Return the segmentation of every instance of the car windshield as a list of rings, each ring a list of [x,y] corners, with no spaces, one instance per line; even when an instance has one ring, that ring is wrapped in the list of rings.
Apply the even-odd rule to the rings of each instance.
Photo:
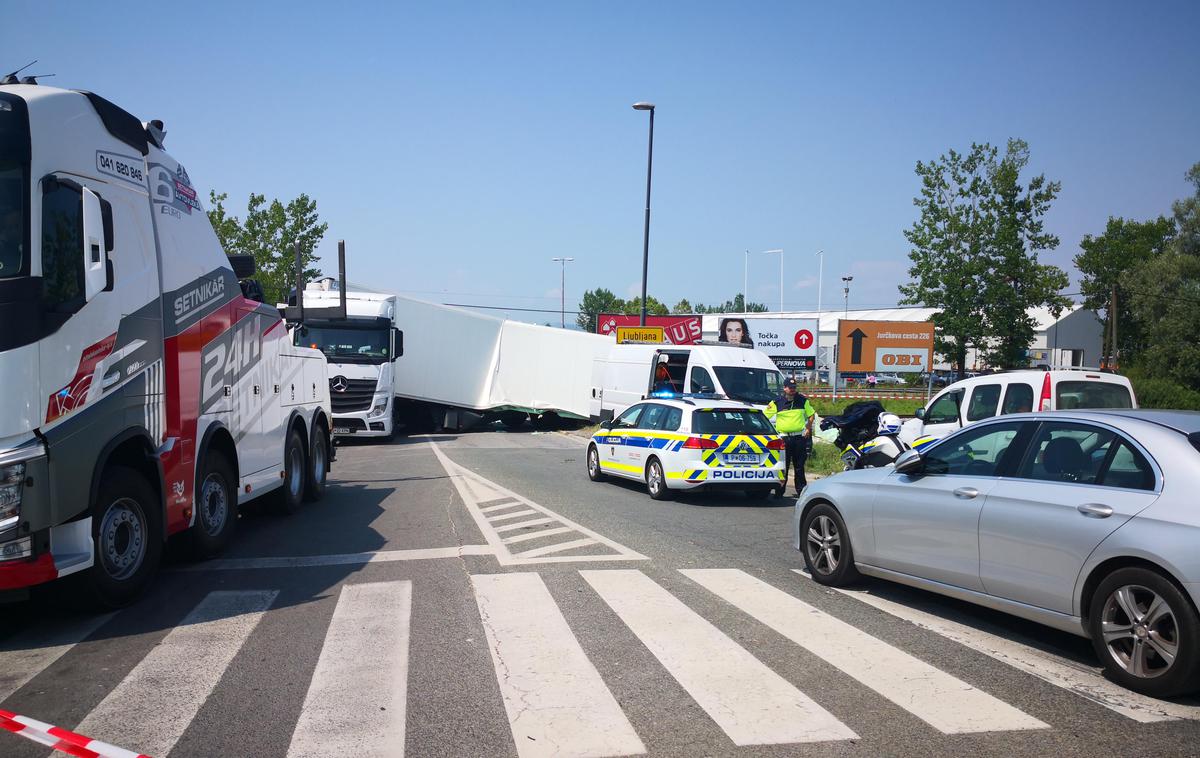
[[[331,362],[354,362],[381,363],[390,359],[390,333],[387,329],[369,328],[310,326],[296,331],[295,344],[321,350]]]
[[[0,279],[17,277],[27,274],[27,254],[25,242],[26,195],[24,169],[17,163],[3,160],[0,156]]]
[[[1128,409],[1133,407],[1132,400],[1128,388],[1120,384],[1095,381],[1059,381],[1056,386],[1057,400],[1057,408],[1061,410],[1080,409]]]
[[[775,369],[752,368],[727,366],[715,366],[714,370],[726,396],[739,401],[760,404],[766,404],[770,402],[782,392],[783,378],[781,373]]]
[[[748,408],[729,408],[725,409],[702,409],[694,412],[692,418],[692,431],[697,434],[775,434],[775,429],[760,410]]]

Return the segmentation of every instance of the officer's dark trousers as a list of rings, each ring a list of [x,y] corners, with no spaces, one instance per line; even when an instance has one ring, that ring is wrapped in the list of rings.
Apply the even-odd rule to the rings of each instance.
[[[795,485],[798,492],[806,485],[805,466],[808,453],[808,439],[802,435],[784,436],[787,471],[795,470]],[[788,477],[785,475],[785,485]]]

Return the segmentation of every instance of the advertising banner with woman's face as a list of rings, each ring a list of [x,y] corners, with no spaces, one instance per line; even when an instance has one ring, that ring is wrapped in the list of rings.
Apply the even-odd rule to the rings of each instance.
[[[817,349],[818,323],[817,319],[790,319],[743,317],[720,318],[718,333],[718,341],[750,345],[767,354],[781,370],[810,370],[815,368]]]

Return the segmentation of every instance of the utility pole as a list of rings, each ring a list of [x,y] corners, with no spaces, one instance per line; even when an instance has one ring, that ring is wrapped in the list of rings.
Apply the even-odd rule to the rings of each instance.
[[[565,328],[565,263],[574,261],[574,257],[553,257],[552,261],[561,263],[560,305],[561,328]]]

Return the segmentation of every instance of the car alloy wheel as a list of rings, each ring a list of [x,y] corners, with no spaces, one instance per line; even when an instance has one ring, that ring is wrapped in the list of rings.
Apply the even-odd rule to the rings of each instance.
[[[819,515],[812,521],[806,537],[806,548],[810,564],[817,571],[825,575],[831,574],[836,571],[841,559],[841,536],[833,519],[826,515]]]
[[[594,479],[596,478],[599,472],[599,468],[598,453],[595,446],[588,451],[588,461],[587,463],[590,476]]]
[[[1171,670],[1179,653],[1180,633],[1175,614],[1167,601],[1157,593],[1147,587],[1135,585],[1123,585],[1109,595],[1101,612],[1101,630],[1104,644],[1113,661],[1123,670],[1132,676],[1144,679],[1158,678]]]

